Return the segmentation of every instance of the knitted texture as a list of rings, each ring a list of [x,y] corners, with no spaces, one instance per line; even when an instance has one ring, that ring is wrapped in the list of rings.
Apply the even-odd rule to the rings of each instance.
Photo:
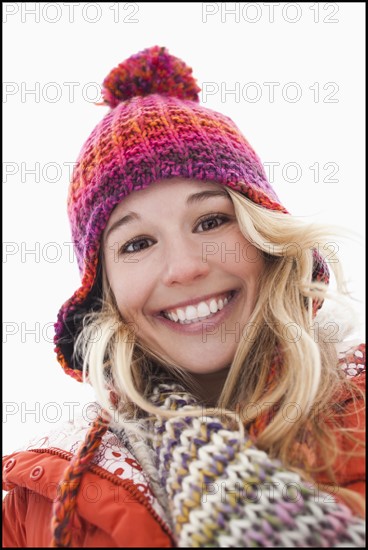
[[[102,233],[115,206],[133,191],[143,189],[157,181],[176,177],[215,182],[237,191],[264,208],[287,213],[269,182],[259,157],[235,124],[229,117],[199,105],[199,88],[191,74],[192,70],[179,59],[169,54],[165,48],[155,46],[133,56],[111,71],[104,81],[103,90],[104,103],[112,108],[92,132],[81,150],[73,173],[68,196],[68,212],[78,265],[82,280],[81,286],[59,311],[54,340],[58,360],[66,372],[78,381],[82,381],[82,366],[73,359],[73,345],[85,313],[99,307],[98,300],[101,296],[98,259]],[[329,273],[325,262],[314,249],[314,266],[313,279],[328,283]],[[314,312],[321,306],[319,301],[313,304]]]
[[[220,419],[203,415],[199,418],[185,416],[185,412],[193,409],[196,403],[193,397],[178,386],[162,384],[156,387],[151,399],[152,403],[164,410],[181,410],[184,416],[167,420],[159,418],[147,422],[154,435],[152,444],[156,452],[158,474],[167,490],[171,523],[178,547],[365,547],[365,522],[353,515],[349,508],[332,500],[331,495],[321,493],[317,496],[312,486],[301,480],[300,476],[284,469],[279,461],[268,457],[266,453],[257,449],[247,434],[244,438],[237,430],[229,430]]]
[[[125,425],[120,436],[149,476],[156,497],[165,511],[165,523],[171,523],[172,532],[176,531],[178,546],[189,546],[190,537],[193,546],[320,546],[359,546],[364,524],[356,521],[350,510],[331,501],[331,495],[319,492],[301,480],[296,473],[286,471],[277,460],[270,460],[266,454],[254,446],[258,436],[273,417],[261,414],[250,427],[245,438],[235,429],[229,430],[223,421],[213,417],[190,418],[184,414],[200,404],[178,384],[161,384],[153,390],[150,401],[163,410],[181,410],[182,417],[165,421],[162,417],[138,420],[129,435]],[[65,471],[60,484],[58,500],[55,505],[52,526],[54,534],[52,546],[74,546],[73,517],[76,510],[80,480],[98,449],[107,426],[104,418],[97,418],[73,460]],[[348,376],[352,377],[359,388],[365,390],[365,344],[348,347],[339,358],[338,367]],[[334,398],[333,403],[344,403],[352,397],[349,391],[339,389]],[[275,373],[277,368],[277,354],[270,370]],[[112,391],[111,400],[117,405]],[[246,525],[247,538],[243,532]],[[234,539],[241,541],[234,545]]]
[[[171,55],[163,48],[155,46],[132,56],[110,72],[103,83],[103,97],[105,102],[113,108],[121,102],[136,96],[144,96],[155,93],[162,95],[174,96],[180,99],[187,99],[198,102],[200,89],[191,75],[192,71],[182,60]]]

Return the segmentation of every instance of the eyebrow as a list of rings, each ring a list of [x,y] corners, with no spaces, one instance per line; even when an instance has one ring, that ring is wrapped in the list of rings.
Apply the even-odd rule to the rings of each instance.
[[[218,189],[216,190],[207,190],[197,193],[193,194],[188,197],[186,202],[187,206],[200,202],[201,202],[209,198],[218,196],[225,197],[229,200],[231,201],[230,197],[226,190],[224,189]]]
[[[219,189],[217,190],[207,190],[197,193],[192,194],[187,198],[186,203],[187,206],[202,202],[207,199],[219,196],[226,198],[231,201],[231,199],[229,195],[225,189]],[[132,222],[136,220],[139,221],[141,220],[141,216],[134,212],[130,212],[114,223],[112,225],[107,232],[105,239],[106,242],[111,233],[117,229]]]

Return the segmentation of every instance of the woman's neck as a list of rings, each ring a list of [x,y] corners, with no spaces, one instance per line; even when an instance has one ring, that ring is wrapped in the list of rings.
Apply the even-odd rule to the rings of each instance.
[[[215,406],[223,388],[230,369],[230,367],[226,367],[218,371],[211,373],[191,373],[191,375],[195,384],[200,401],[204,406]]]

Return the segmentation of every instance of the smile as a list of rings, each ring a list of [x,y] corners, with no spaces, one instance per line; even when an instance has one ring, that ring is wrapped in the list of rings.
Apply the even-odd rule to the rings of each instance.
[[[219,311],[223,309],[233,298],[236,292],[234,289],[217,298],[211,298],[205,301],[202,301],[197,304],[193,304],[183,308],[179,308],[169,311],[164,311],[160,314],[165,318],[175,323],[184,325],[196,323],[202,320],[209,319],[215,315]]]

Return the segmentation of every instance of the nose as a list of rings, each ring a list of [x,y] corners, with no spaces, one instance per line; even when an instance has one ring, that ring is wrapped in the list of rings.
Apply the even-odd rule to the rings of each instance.
[[[187,285],[207,276],[209,272],[209,263],[205,259],[203,254],[201,245],[179,236],[178,238],[173,238],[165,251],[165,259],[163,269],[163,283],[167,286],[171,286],[176,284]]]

